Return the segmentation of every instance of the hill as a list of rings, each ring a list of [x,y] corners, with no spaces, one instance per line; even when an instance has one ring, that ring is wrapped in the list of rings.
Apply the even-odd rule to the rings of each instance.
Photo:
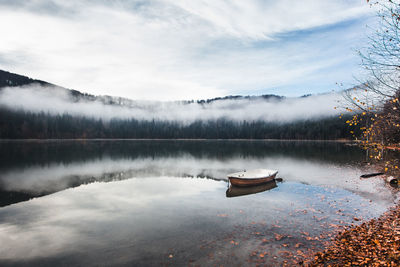
[[[0,138],[5,139],[36,138],[163,138],[171,139],[182,138],[195,139],[199,138],[216,139],[340,139],[350,137],[348,126],[335,116],[323,101],[332,96],[305,96],[297,98],[287,98],[275,95],[245,96],[235,95],[196,101],[192,100],[171,102],[147,101],[138,101],[120,97],[104,96],[96,96],[5,71],[0,71]],[[325,109],[319,110],[311,106],[319,105]]]

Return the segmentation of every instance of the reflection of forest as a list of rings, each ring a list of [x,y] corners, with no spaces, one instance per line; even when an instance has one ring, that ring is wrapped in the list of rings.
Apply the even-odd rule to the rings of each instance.
[[[0,206],[6,205],[46,195],[69,188],[98,181],[105,182],[128,179],[134,177],[156,177],[160,176],[193,177],[221,180],[225,177],[225,169],[208,170],[205,162],[218,162],[228,169],[238,166],[224,166],[224,162],[239,160],[244,162],[254,160],[262,162],[268,158],[290,158],[324,163],[345,164],[351,162],[355,163],[363,159],[363,152],[358,147],[348,146],[342,143],[332,142],[274,141],[160,141],[153,140],[143,141],[99,141],[82,142],[74,141],[30,141],[0,142],[0,202]],[[190,170],[178,169],[183,166],[165,166],[165,160],[171,159],[175,162],[184,161],[190,157],[196,165]],[[35,173],[33,178],[24,177],[34,170],[43,170],[43,172]],[[137,162],[146,161],[150,166],[139,166]],[[118,167],[115,163],[123,161],[123,166]],[[9,183],[18,185],[7,189]],[[18,179],[11,174],[18,173]],[[85,167],[94,171],[84,171]],[[58,173],[60,165],[63,170]],[[17,183],[23,182],[22,187]],[[110,165],[113,169],[107,169]]]
[[[364,159],[363,152],[357,147],[335,142],[301,141],[222,141],[204,140],[198,141],[180,140],[170,141],[145,140],[137,141],[127,140],[113,141],[32,141],[0,142],[0,170],[37,165],[47,165],[51,163],[60,163],[64,164],[99,159],[106,157],[117,159],[180,157],[186,154],[196,158],[204,158],[226,160],[239,157],[244,158],[287,157],[335,163],[359,162]]]
[[[0,184],[0,207],[1,207],[28,200],[37,197],[41,197],[47,195],[69,188],[71,188],[86,184],[92,183],[98,181],[104,182],[108,182],[126,179],[131,178],[132,171],[127,171],[123,172],[106,173],[97,176],[89,175],[74,175],[63,177],[62,182],[56,186],[52,188],[45,184],[42,186],[47,189],[44,189],[41,191],[34,190],[24,191],[10,191],[2,189]]]
[[[400,152],[397,148],[393,149],[387,148],[383,146],[376,147],[370,146],[372,147],[364,147],[365,151],[365,161],[375,166],[375,168],[383,172],[387,175],[392,175],[397,177],[400,176],[400,168],[399,170],[400,162]]]

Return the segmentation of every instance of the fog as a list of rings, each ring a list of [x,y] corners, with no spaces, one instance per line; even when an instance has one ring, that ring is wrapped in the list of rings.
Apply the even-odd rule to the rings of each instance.
[[[50,87],[44,87],[37,85],[31,86],[3,88],[0,92],[0,106],[6,107],[13,110],[22,110],[37,113],[42,112],[54,115],[67,114],[105,120],[118,119],[156,120],[189,123],[199,120],[214,120],[224,118],[229,120],[242,121],[289,122],[304,119],[314,119],[336,115],[341,111],[334,109],[342,95],[335,92],[307,97],[275,99],[266,100],[261,98],[215,101],[205,104],[177,102],[145,101],[132,101],[129,106],[123,105],[104,105],[100,100],[90,101],[83,99],[74,102],[68,91]]]

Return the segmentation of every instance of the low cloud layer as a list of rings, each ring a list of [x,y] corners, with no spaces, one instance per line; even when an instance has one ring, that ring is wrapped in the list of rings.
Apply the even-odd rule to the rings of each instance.
[[[285,98],[278,100],[274,98],[267,100],[261,98],[215,101],[203,104],[193,103],[189,104],[181,102],[163,102],[133,101],[130,106],[106,105],[99,101],[93,101],[81,100],[74,103],[67,91],[59,90],[49,87],[31,86],[29,87],[22,87],[4,88],[0,93],[0,105],[13,110],[20,110],[38,113],[42,112],[54,115],[67,114],[105,120],[116,119],[128,119],[174,121],[185,123],[189,123],[199,120],[215,120],[223,118],[235,121],[245,121],[288,122],[305,119],[312,119],[337,115],[339,111],[334,109],[341,96],[337,93],[333,93],[297,98]]]

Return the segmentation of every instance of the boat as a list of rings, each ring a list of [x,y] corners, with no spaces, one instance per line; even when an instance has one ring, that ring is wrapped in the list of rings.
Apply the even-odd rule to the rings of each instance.
[[[237,187],[232,185],[227,189],[226,193],[226,197],[230,198],[231,197],[235,197],[247,195],[254,194],[270,190],[277,187],[275,180],[272,180],[268,182],[260,185],[251,186],[243,187]]]
[[[227,175],[229,181],[232,185],[242,187],[247,186],[251,186],[263,184],[273,180],[278,172],[277,170],[261,169],[255,169],[253,170],[243,171],[230,174]]]

